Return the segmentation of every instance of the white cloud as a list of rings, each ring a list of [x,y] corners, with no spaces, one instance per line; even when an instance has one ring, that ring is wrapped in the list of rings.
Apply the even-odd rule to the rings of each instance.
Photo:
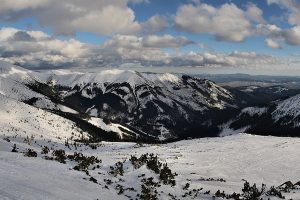
[[[193,42],[184,37],[167,35],[160,36],[152,35],[142,37],[123,35],[116,35],[111,39],[105,42],[105,43],[102,47],[102,54],[105,54],[105,56],[110,57],[113,55],[117,55],[118,58],[124,60],[135,60],[145,62],[151,61],[155,61],[159,63],[169,62],[170,56],[161,50],[161,48],[179,48],[186,45],[192,44]]]
[[[15,0],[13,1],[9,0],[0,0],[1,7],[0,8],[0,12],[18,11],[20,11],[28,9],[35,9],[40,8],[46,6],[49,2],[49,0]]]
[[[281,45],[276,41],[270,38],[267,38],[265,41],[268,47],[275,49],[280,49],[281,47]]]
[[[279,27],[275,25],[271,24],[258,24],[256,27],[256,33],[260,35],[270,36],[272,37],[276,37],[281,36],[282,32],[282,29]]]
[[[136,21],[134,11],[127,6],[128,2],[133,2],[138,3],[143,1],[123,0],[63,0],[65,1],[57,0],[13,0],[15,1],[7,0],[0,0],[0,19],[9,20],[17,19],[17,18],[25,16],[32,16],[36,17],[40,25],[53,28],[56,34],[70,35],[76,33],[77,31],[90,32],[107,35],[118,33],[121,34],[131,34],[139,32],[141,29],[141,25]]]
[[[40,31],[25,31],[12,28],[2,28],[0,31],[0,57],[10,60],[12,62],[17,62],[23,66],[32,67],[56,67],[89,66],[117,64],[121,64],[125,60],[135,60],[145,62],[160,62],[163,60],[167,62],[169,58],[168,54],[162,51],[161,48],[177,48],[193,43],[184,37],[176,37],[169,35],[158,36],[152,35],[143,37],[124,35],[117,35],[107,41],[102,45],[89,45],[74,39],[64,40],[56,39]]]
[[[243,52],[235,51],[233,52],[228,54],[214,53],[191,53],[182,58],[188,61],[194,65],[191,66],[205,66],[222,67],[227,66],[239,68],[244,67],[252,68],[257,66],[264,67],[264,65],[269,65],[278,62],[278,60],[274,57],[269,55],[259,54],[258,54],[254,52]]]
[[[19,64],[28,68],[55,68],[86,67],[121,66],[127,63],[135,63],[142,66],[164,66],[181,67],[185,66],[190,67],[229,67],[242,68],[262,67],[280,62],[277,59],[268,55],[257,54],[252,52],[235,52],[227,54],[215,53],[197,53],[193,52],[187,53],[167,53],[161,48],[178,48],[193,43],[184,37],[177,37],[169,35],[156,36],[152,35],[141,37],[131,35],[116,35],[101,45],[89,45],[73,39],[65,40],[56,39],[40,31],[25,31],[12,28],[4,28],[0,30],[0,59]]]
[[[41,64],[51,65],[53,67],[62,65],[66,63],[79,62],[81,58],[84,58],[87,54],[89,50],[87,45],[73,39],[65,40],[61,40],[55,39],[42,32],[38,31],[24,31],[12,28],[2,28],[0,31],[0,57],[2,57],[11,60],[11,62],[16,62],[26,66],[33,67],[42,67]]]
[[[220,7],[214,7],[210,5],[202,3],[195,4],[189,4],[181,6],[178,10],[175,17],[175,25],[179,30],[194,33],[207,33],[215,35],[216,39],[229,41],[236,42],[243,42],[246,38],[252,34],[252,26],[251,21],[263,21],[261,10],[254,5],[250,4],[247,11],[242,10],[233,4],[224,4]]]
[[[245,14],[249,19],[254,21],[255,22],[260,23],[264,23],[265,21],[263,17],[263,11],[254,4],[253,3],[249,3],[247,7],[246,13]]]
[[[272,48],[281,48],[280,42],[284,43],[284,42],[290,45],[300,45],[300,26],[294,26],[290,28],[286,29],[282,29],[275,25],[265,24],[259,24],[256,28],[256,32],[257,34],[266,36],[267,38],[265,41],[268,46]]]
[[[185,37],[179,36],[175,37],[171,35],[167,35],[159,36],[155,35],[152,35],[145,37],[142,42],[144,47],[161,48],[177,48],[191,44],[195,43],[189,40]]]
[[[103,9],[88,13],[89,14],[84,15],[72,20],[68,23],[67,21],[62,22],[61,26],[59,26],[59,29],[56,29],[57,33],[65,33],[79,31],[83,31],[90,32],[107,35],[118,33],[130,34],[139,32],[141,28],[137,22],[134,22],[135,18],[134,13],[131,9],[127,8],[125,9],[113,6],[108,6]],[[45,17],[43,23],[47,23],[48,17],[45,21]]]
[[[300,26],[296,26],[288,30],[285,30],[283,33],[283,35],[287,43],[293,45],[300,45]]]
[[[287,16],[287,21],[288,21],[290,25],[294,25],[295,26],[300,25],[300,2],[293,0],[267,0],[267,1],[269,5],[274,4],[278,5],[279,6],[288,11]]]
[[[268,37],[265,41],[270,48],[281,48],[280,42],[286,42],[293,45],[298,45],[298,37],[297,28],[295,27],[289,30],[283,30],[278,26],[271,24],[267,24],[263,17],[263,11],[254,4],[249,2],[245,10],[244,10],[231,3],[224,4],[219,7],[214,7],[196,0],[196,3],[183,5],[178,10],[174,19],[175,21],[175,26],[182,31],[194,33],[202,33],[213,34],[217,40],[221,40],[235,42],[241,42],[253,35],[262,35]],[[284,7],[288,7],[295,10],[295,2],[292,0],[283,1],[279,0],[269,0],[268,4],[277,3]],[[296,17],[294,18],[300,19],[300,17]]]
[[[267,0],[267,1],[269,5],[274,4],[278,5],[282,8],[287,10],[287,19],[288,23],[293,27],[278,31],[276,32],[279,32],[275,35],[271,35],[272,38],[274,38],[282,40],[291,45],[300,45],[300,2],[298,2],[294,0]]]
[[[147,22],[142,23],[143,31],[143,32],[147,34],[148,33],[152,34],[155,33],[159,32],[165,29],[169,26],[169,23],[167,19],[166,18],[159,15],[155,15],[146,21]]]

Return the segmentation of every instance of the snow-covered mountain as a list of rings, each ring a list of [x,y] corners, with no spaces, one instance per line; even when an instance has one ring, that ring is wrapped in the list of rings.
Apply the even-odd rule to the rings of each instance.
[[[240,129],[244,128],[245,132],[250,133],[264,135],[290,136],[300,136],[300,95],[296,95],[283,100],[278,100],[273,102],[268,105],[261,107],[249,107],[242,109],[241,113],[231,122],[230,127],[234,129]]]
[[[0,63],[0,180],[4,182],[0,190],[0,199],[121,199],[147,199],[148,195],[153,195],[153,199],[223,199],[222,195],[229,199],[235,199],[236,195],[247,196],[251,188],[265,190],[258,196],[263,199],[278,199],[278,191],[288,199],[299,199],[299,181],[298,176],[299,158],[297,151],[300,143],[299,139],[293,138],[263,137],[244,134],[238,134],[226,137],[185,140],[164,144],[140,144],[120,141],[134,141],[155,142],[159,139],[179,139],[190,137],[216,136],[225,129],[246,130],[256,134],[264,126],[269,134],[277,134],[276,129],[285,128],[288,134],[298,127],[300,95],[282,100],[274,101],[271,105],[248,107],[255,102],[249,93],[253,91],[239,92],[225,89],[210,81],[182,75],[164,74],[151,74],[128,71],[113,70],[96,73],[77,73],[65,71],[50,71],[42,73],[27,70],[4,63]],[[243,180],[247,180],[252,185],[249,189]],[[262,183],[267,184],[264,189],[260,187]],[[95,139],[104,141],[95,143]]]
[[[81,123],[87,122],[94,127],[100,128],[101,124],[106,123],[105,131],[108,131],[107,127],[116,134],[119,139],[126,139],[131,140],[132,138],[160,140],[192,137],[217,136],[219,132],[218,125],[219,121],[224,119],[216,119],[217,112],[236,108],[233,97],[229,91],[208,80],[196,78],[184,75],[139,73],[134,71],[114,70],[106,70],[95,73],[90,73],[72,72],[65,70],[54,70],[41,73],[23,69],[19,67],[2,62],[0,65],[1,73],[1,81],[0,90],[2,94],[8,97],[51,112]],[[114,129],[119,126],[118,130]],[[95,130],[93,135],[96,135]]]
[[[59,96],[66,104],[70,104],[75,109],[90,116],[103,118],[109,121],[128,125],[161,139],[165,139],[194,136],[196,129],[198,136],[206,136],[203,134],[211,134],[216,135],[218,131],[207,133],[209,129],[213,127],[212,120],[207,114],[213,110],[217,111],[235,107],[231,93],[225,89],[208,80],[195,78],[183,75],[165,74],[157,74],[139,73],[134,71],[112,70],[107,70],[96,73],[87,73],[83,74],[75,73],[68,73],[61,71],[55,71],[39,77],[41,82],[46,82],[48,87],[53,88]],[[40,90],[33,88],[40,92]]]
[[[295,95],[297,96],[294,96],[285,100],[281,101],[277,103],[275,109],[272,113],[272,117],[276,122],[280,121],[281,123],[285,125],[289,125],[293,127],[300,127],[300,95]]]
[[[135,71],[115,70],[105,70],[95,73],[87,73],[64,70],[55,70],[39,72],[27,70],[4,62],[0,62],[0,92],[2,98],[11,99],[18,103],[20,107],[26,106],[35,109],[39,108],[48,113],[65,119],[75,123],[77,128],[98,140],[125,141],[142,141],[175,140],[193,137],[218,136],[224,129],[239,130],[244,130],[250,133],[274,135],[288,135],[299,136],[299,120],[300,112],[298,107],[299,95],[290,98],[286,96],[296,94],[297,90],[291,92],[287,89],[279,86],[265,87],[258,87],[224,88],[209,80],[178,74],[168,74],[140,73]]]
[[[32,87],[34,85],[39,87],[47,84],[43,82],[39,82],[43,76],[43,74],[21,68],[17,66],[9,64],[5,62],[0,62],[0,110],[3,120],[1,125],[4,130],[11,129],[26,133],[23,137],[39,132],[42,134],[52,134],[54,136],[67,134],[69,138],[75,135],[73,129],[77,129],[81,136],[80,139],[85,132],[87,136],[97,136],[97,139],[103,139],[112,141],[142,139],[151,139],[152,137],[137,130],[132,130],[119,124],[112,123],[106,124],[103,122],[100,127],[96,122],[100,122],[102,119],[92,118],[71,108],[58,98],[54,91],[50,90],[35,91]],[[72,129],[66,128],[64,126],[69,123]],[[52,126],[63,127],[60,129],[51,128]],[[25,123],[24,127],[19,124]],[[43,95],[44,91],[47,95]],[[27,128],[29,127],[33,127],[33,129]],[[36,114],[40,112],[43,114]]]

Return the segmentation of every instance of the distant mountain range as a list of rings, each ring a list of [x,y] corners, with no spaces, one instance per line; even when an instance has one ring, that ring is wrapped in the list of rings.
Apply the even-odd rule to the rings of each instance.
[[[231,86],[221,86],[212,81],[202,78],[178,74],[167,74],[141,73],[133,71],[113,70],[107,70],[96,73],[90,73],[74,72],[66,70],[55,70],[43,72],[30,71],[4,62],[0,62],[0,103],[7,106],[0,106],[2,114],[8,105],[10,111],[26,109],[35,112],[40,109],[52,118],[66,120],[65,124],[73,124],[78,132],[85,133],[98,140],[119,141],[144,141],[148,142],[171,141],[190,138],[218,136],[226,131],[232,133],[240,131],[264,135],[300,136],[300,95],[300,90],[296,88],[290,88],[280,84],[267,86],[249,85]],[[36,119],[30,118],[27,123],[36,123],[35,126],[46,127],[45,122],[36,122],[43,116],[36,116]],[[1,127],[14,126],[7,117],[2,116]],[[18,119],[18,115],[13,115],[14,120]],[[17,126],[20,130],[25,128],[21,126]],[[6,102],[15,102],[10,105]]]
[[[200,78],[205,78],[213,81],[221,85],[231,86],[235,87],[240,86],[246,86],[250,85],[265,86],[263,87],[270,86],[274,86],[279,85],[283,86],[290,88],[295,88],[299,89],[300,87],[300,77],[298,76],[276,76],[260,75],[256,75],[242,74],[239,73],[235,74],[202,74],[194,75]]]

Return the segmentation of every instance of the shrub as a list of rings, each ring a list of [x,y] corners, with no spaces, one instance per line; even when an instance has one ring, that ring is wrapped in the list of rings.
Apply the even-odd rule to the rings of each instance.
[[[157,195],[158,193],[156,187],[160,186],[159,185],[157,182],[153,181],[153,177],[149,177],[151,178],[143,178],[142,181],[141,190],[141,194],[139,196],[141,200],[156,200],[158,199]]]
[[[16,152],[14,153],[18,152],[17,149],[16,144],[14,144],[12,149],[11,152]]]
[[[188,190],[188,189],[190,186],[189,182],[188,184],[187,182],[186,184],[183,188],[183,190]]]
[[[44,146],[42,149],[41,155],[42,154],[48,154],[50,152],[50,148],[49,150],[48,146]]]
[[[69,160],[78,162],[78,166],[77,164],[73,169],[80,171],[84,171],[88,169],[89,167],[90,166],[99,163],[103,162],[96,157],[92,156],[85,156],[81,153],[74,152],[74,154],[72,155],[68,155],[67,157]],[[99,168],[100,166],[98,165],[97,167]]]
[[[139,168],[144,165],[146,164],[147,168],[151,170],[157,174],[159,174],[159,177],[163,184],[169,184],[173,186],[177,185],[176,184],[174,177],[178,174],[174,173],[173,174],[170,168],[166,165],[168,164],[162,164],[159,160],[157,156],[154,156],[154,154],[143,154],[138,158],[134,156],[131,156],[130,160],[135,169]]]
[[[24,156],[29,157],[37,157],[37,152],[32,149],[28,149],[26,150],[28,151],[24,152]]]
[[[290,191],[295,189],[294,185],[295,187],[295,185],[290,181],[288,181],[284,183],[277,188],[284,192],[290,192]]]
[[[281,191],[277,189],[273,186],[266,192],[267,197],[268,196],[275,196],[279,198],[284,199],[284,197],[281,192]]]
[[[153,155],[154,154],[150,154],[150,157],[148,159],[146,164],[148,168],[152,170],[153,171],[158,174],[160,172],[160,168],[162,165],[162,164],[158,159],[158,157]]]
[[[118,195],[119,195],[123,194],[125,190],[123,186],[118,184],[115,188],[117,191],[118,189]]]
[[[6,137],[2,139],[5,141],[10,142],[10,141],[9,137]]]
[[[66,162],[67,156],[66,158],[65,151],[63,150],[54,150],[52,154],[55,158],[54,159],[59,162],[65,164]]]
[[[265,191],[266,185],[262,184],[262,188],[260,189],[257,188],[255,183],[253,186],[250,186],[249,182],[245,181],[244,186],[243,190],[242,188],[243,193],[242,195],[244,198],[244,200],[260,200],[260,198]]]
[[[115,176],[119,175],[123,176],[124,173],[123,164],[122,162],[118,162],[114,165],[116,166],[111,166],[110,169],[111,171],[109,173]]]
[[[93,182],[94,183],[98,183],[98,182],[94,177],[90,177],[89,181]]]
[[[174,186],[176,185],[175,178],[174,180],[174,175],[167,165],[168,164],[164,164],[162,169],[160,171],[160,176],[159,176],[161,181],[166,185],[167,184]]]

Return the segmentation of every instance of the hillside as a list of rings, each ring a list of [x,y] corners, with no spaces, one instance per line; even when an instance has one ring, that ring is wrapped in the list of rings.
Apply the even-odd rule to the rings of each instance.
[[[126,199],[135,198],[142,199],[141,195],[155,195],[159,199],[192,199],[219,200],[223,198],[214,198],[218,190],[223,191],[227,194],[240,193],[245,180],[249,181],[250,185],[257,184],[257,188],[261,190],[261,183],[266,184],[266,193],[272,185],[276,187],[290,180],[294,184],[299,181],[300,171],[298,151],[300,144],[299,138],[283,138],[254,136],[243,134],[217,138],[205,138],[160,145],[140,145],[133,143],[113,143],[103,142],[98,144],[82,145],[78,143],[75,147],[72,141],[66,147],[63,141],[48,142],[48,136],[41,140],[37,137],[32,144],[25,143],[18,135],[15,139],[12,135],[4,139],[0,135],[0,174],[1,180],[5,180],[5,184],[0,187],[0,198],[9,200],[18,199],[28,200],[43,199],[87,199]],[[139,163],[132,165],[130,160],[134,155],[138,158],[147,153],[152,153],[158,156],[158,161],[167,164],[172,173],[177,173],[174,177],[175,184],[163,183],[158,174],[150,169],[155,169]],[[66,164],[60,163],[60,159],[56,160],[50,160],[45,158],[57,158],[53,152],[62,148],[68,155],[72,155],[76,152],[82,152],[84,156],[95,156],[102,161],[91,165],[86,169],[79,170],[74,166],[78,166],[77,161],[66,159]],[[299,186],[295,188],[281,193],[288,199],[300,199]],[[22,154],[30,148],[37,152],[37,157],[27,157]],[[46,154],[41,154],[43,146],[48,146],[51,151]],[[278,199],[274,196],[262,195],[261,197],[265,200],[269,198],[273,200]],[[18,153],[10,152],[15,143]]]

